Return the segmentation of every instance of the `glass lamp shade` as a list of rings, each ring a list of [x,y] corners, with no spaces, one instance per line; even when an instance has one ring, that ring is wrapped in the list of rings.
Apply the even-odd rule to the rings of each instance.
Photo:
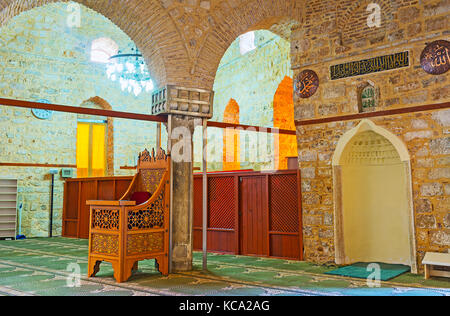
[[[152,81],[147,67],[143,58],[136,49],[136,53],[128,54],[119,54],[111,57],[106,69],[106,73],[108,78],[113,81],[119,81],[122,91],[128,91],[129,93],[133,92],[136,96],[140,95],[143,91],[150,92],[154,89],[154,85]]]

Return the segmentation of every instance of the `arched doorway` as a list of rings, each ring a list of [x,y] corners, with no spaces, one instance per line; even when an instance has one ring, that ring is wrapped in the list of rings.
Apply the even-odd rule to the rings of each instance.
[[[293,81],[291,77],[286,76],[281,82],[274,96],[273,107],[274,127],[281,129],[291,130],[295,130],[294,115],[293,90]],[[275,150],[275,165],[276,169],[287,169],[287,157],[292,157],[297,156],[297,143],[296,136],[292,135],[276,135],[274,144]]]
[[[114,176],[114,123],[113,118],[108,118],[86,115],[78,115],[77,124],[77,177],[106,176]],[[80,107],[109,110],[112,110],[111,105],[105,100],[97,96],[84,101]]]
[[[240,138],[239,131],[232,129],[225,129],[223,139],[223,170],[227,171],[240,170]],[[226,123],[239,124],[239,115],[240,111],[238,103],[233,99],[231,99],[225,109],[224,114],[223,122]]]
[[[335,206],[335,230],[336,264],[351,264],[357,262],[379,262],[395,264],[402,264],[410,266],[413,273],[417,272],[411,177],[410,157],[406,147],[399,138],[368,120],[363,120],[358,126],[344,135],[339,142],[333,158],[333,163]]]

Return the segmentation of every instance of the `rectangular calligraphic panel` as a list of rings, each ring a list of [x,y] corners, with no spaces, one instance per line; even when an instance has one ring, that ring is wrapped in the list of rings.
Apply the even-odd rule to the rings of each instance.
[[[357,61],[341,64],[335,65],[330,67],[330,72],[331,80],[334,80],[363,75],[402,68],[409,67],[409,51],[388,55]]]

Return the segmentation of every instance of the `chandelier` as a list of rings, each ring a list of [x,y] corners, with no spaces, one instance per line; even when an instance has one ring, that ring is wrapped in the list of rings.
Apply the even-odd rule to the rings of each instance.
[[[119,50],[117,55],[114,55],[109,58],[109,62],[107,66],[107,77],[114,82],[119,82],[121,86],[122,91],[128,91],[129,93],[133,92],[136,96],[140,95],[143,91],[150,92],[154,89],[153,81],[151,80],[149,72],[142,55],[139,51],[137,47],[129,47],[129,51],[125,53]]]

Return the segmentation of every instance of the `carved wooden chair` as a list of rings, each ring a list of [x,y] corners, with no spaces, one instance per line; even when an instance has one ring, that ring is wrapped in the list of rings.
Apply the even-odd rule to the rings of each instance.
[[[126,282],[130,277],[133,271],[137,270],[139,261],[149,259],[156,259],[156,266],[163,275],[168,275],[169,227],[170,187],[170,158],[161,148],[156,155],[154,150],[150,153],[146,150],[139,155],[137,173],[124,196],[119,201],[86,201],[90,208],[89,256],[88,265],[88,277],[94,277],[99,271],[101,262],[106,261],[112,263],[114,271],[114,277],[118,283]]]

